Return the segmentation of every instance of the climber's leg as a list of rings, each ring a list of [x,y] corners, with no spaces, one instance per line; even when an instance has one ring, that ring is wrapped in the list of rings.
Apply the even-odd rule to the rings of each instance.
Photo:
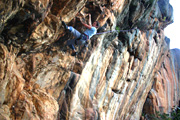
[[[76,39],[70,39],[72,40],[68,40],[66,44],[67,45],[73,50],[75,50],[74,46],[75,42]]]
[[[75,37],[75,38],[79,38],[81,35],[81,33],[71,26],[67,26],[65,22],[63,20],[62,22],[62,26],[63,24],[64,28],[69,30]]]
[[[68,30],[73,34],[74,37],[75,35],[75,38],[79,38],[81,35],[81,33],[77,30],[71,26],[68,26]]]

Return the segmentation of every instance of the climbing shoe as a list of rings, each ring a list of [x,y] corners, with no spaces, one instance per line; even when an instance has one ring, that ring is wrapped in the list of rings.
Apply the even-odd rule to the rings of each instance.
[[[68,27],[64,21],[62,21],[62,25],[63,25],[65,29],[68,29]]]
[[[73,52],[72,55],[72,56],[76,56],[78,53],[77,52]]]

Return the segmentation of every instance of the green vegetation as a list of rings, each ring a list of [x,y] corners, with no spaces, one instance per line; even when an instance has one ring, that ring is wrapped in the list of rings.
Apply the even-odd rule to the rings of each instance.
[[[149,118],[153,120],[180,120],[180,108],[175,109],[177,110],[173,109],[171,113],[167,114],[165,113],[161,113],[157,111],[156,114],[157,115],[148,115],[148,119]],[[144,114],[141,116],[146,116]]]
[[[161,20],[166,21],[166,17],[165,17]]]
[[[120,31],[120,27],[116,26],[115,30]]]
[[[161,114],[160,112],[156,112],[156,116],[154,115],[150,116],[154,119],[152,120],[172,120],[170,116],[168,115],[170,114],[163,113]]]

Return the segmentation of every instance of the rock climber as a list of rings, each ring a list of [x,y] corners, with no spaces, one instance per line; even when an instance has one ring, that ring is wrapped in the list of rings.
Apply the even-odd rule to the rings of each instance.
[[[89,16],[88,24],[85,23],[81,20],[83,19],[80,19],[81,23],[87,28],[83,33],[81,33],[77,30],[71,26],[67,26],[65,22],[63,21],[62,20],[62,25],[63,25],[65,29],[69,30],[73,35],[76,38],[74,39],[68,40],[66,44],[67,45],[73,50],[72,56],[76,56],[77,54],[76,50],[75,49],[74,45],[80,45],[78,46],[84,45],[86,48],[88,44],[88,42],[92,36],[96,34],[97,33],[97,29],[99,26],[99,22],[97,21],[95,21],[92,25],[91,20],[91,14],[88,14]]]

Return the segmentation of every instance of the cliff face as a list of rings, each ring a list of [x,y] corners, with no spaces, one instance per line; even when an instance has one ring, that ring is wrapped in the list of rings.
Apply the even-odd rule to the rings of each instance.
[[[179,62],[179,49],[172,49],[174,50],[165,49],[162,55],[161,59],[158,60],[161,61],[160,68],[157,72],[155,78],[154,76],[154,81],[153,86],[149,93],[144,106],[144,111],[142,111],[146,114],[156,114],[158,110],[161,113],[169,113],[173,110],[172,109],[176,108],[179,103]],[[164,39],[168,41],[167,43],[169,43],[169,41],[168,37]],[[168,48],[169,45],[167,44],[167,49]]]
[[[62,119],[105,119],[109,120],[118,119],[140,119],[141,114],[144,106],[144,111],[146,114],[153,113],[161,108],[163,112],[169,112],[172,106],[176,106],[179,99],[179,86],[178,82],[179,78],[178,56],[178,52],[172,54],[169,50],[167,42],[165,40],[163,29],[172,22],[172,8],[167,0],[102,0],[23,0],[5,0],[0,2],[0,21],[0,81],[0,119],[43,119],[47,120]],[[92,21],[99,21],[101,28],[97,31],[102,32],[117,29],[121,31],[109,32],[94,36],[89,44],[88,48],[81,47],[77,47],[78,53],[77,57],[71,56],[72,51],[65,45],[67,40],[72,38],[71,34],[65,30],[62,26],[61,20],[83,32],[83,26],[80,22],[80,17],[87,21],[89,12],[92,17]],[[150,111],[145,110],[149,107]]]

